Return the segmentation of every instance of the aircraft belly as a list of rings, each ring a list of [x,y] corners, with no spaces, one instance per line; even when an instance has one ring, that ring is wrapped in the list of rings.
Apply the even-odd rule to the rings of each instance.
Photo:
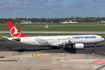
[[[83,39],[85,40],[81,39],[83,40],[74,40],[74,43],[95,43],[100,42],[98,40],[94,39]]]

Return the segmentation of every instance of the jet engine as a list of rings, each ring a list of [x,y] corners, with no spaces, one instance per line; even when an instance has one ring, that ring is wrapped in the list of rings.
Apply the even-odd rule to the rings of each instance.
[[[73,48],[76,49],[83,49],[84,48],[84,44],[82,43],[77,43],[73,45]]]

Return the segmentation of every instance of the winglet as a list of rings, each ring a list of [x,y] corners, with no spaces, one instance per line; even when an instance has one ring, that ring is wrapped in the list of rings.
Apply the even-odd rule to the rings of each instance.
[[[16,38],[15,37],[17,38],[24,37],[29,37],[23,34],[12,22],[11,22],[6,22],[7,25],[9,30],[12,37],[12,38]]]

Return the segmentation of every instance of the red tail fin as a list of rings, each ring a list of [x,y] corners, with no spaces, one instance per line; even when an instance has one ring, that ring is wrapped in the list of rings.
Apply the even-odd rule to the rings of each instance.
[[[11,22],[6,22],[9,30],[13,39],[15,37],[21,38],[19,37],[27,37],[27,36],[23,34],[23,33],[19,31],[17,27]]]

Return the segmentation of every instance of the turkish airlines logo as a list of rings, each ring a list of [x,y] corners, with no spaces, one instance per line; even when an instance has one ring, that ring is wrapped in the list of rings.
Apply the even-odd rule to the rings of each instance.
[[[22,34],[21,33],[15,26],[13,27],[12,27],[10,31],[13,38],[14,37],[18,37]]]

